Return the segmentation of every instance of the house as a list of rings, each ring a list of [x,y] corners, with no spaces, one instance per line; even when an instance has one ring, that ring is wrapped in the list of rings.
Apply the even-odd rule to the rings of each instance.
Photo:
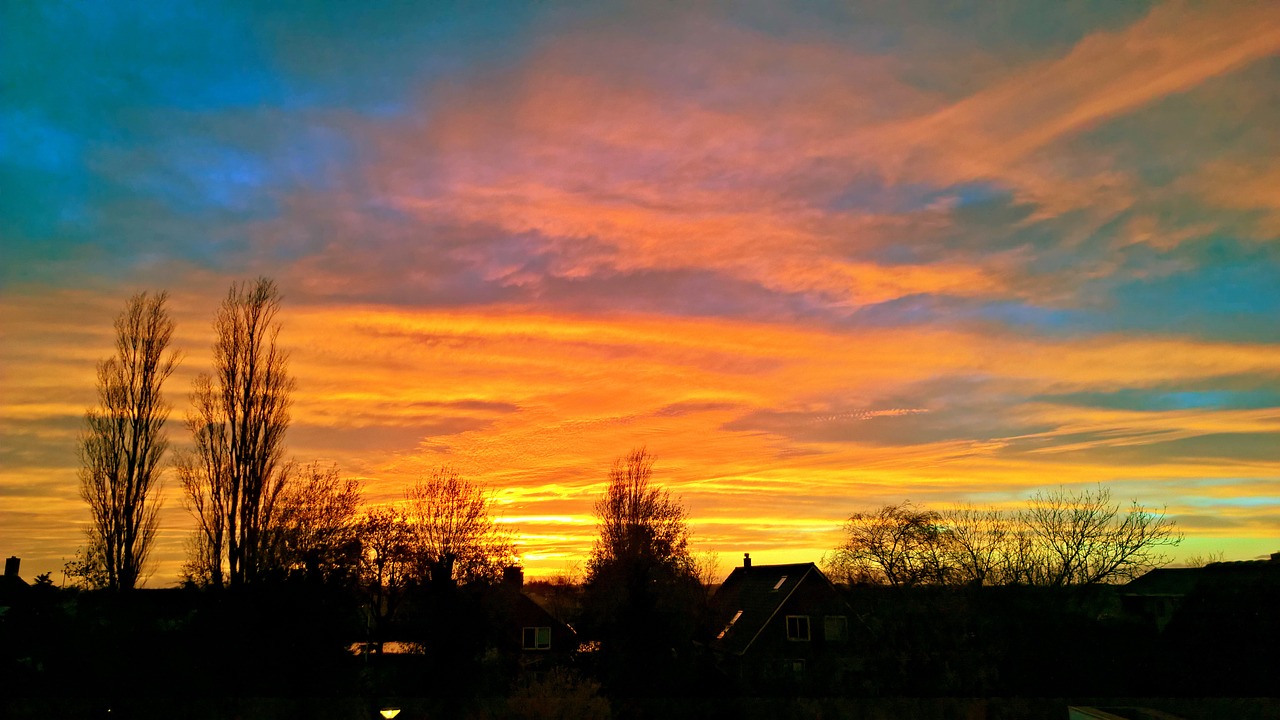
[[[486,653],[527,664],[537,664],[541,659],[555,658],[575,652],[580,644],[573,628],[557,619],[524,591],[523,572],[520,567],[503,568],[502,579],[497,582],[474,582],[459,586],[452,583],[428,583],[410,588],[406,593],[405,605],[396,624],[390,631],[396,639],[375,643],[360,641],[350,645],[353,652],[382,652],[386,654],[418,654],[466,657]]]
[[[1267,560],[1217,562],[1196,568],[1156,568],[1124,585],[1120,591],[1122,613],[1153,624],[1162,631],[1192,593],[1213,593],[1218,594],[1249,593],[1259,585],[1280,583],[1280,553],[1272,553]]]
[[[715,592],[711,601],[715,632],[707,644],[724,670],[741,681],[771,685],[829,686],[845,681],[852,672],[851,627],[858,620],[840,592],[813,563],[770,565],[753,565],[749,554],[745,554],[742,566],[735,569]]]
[[[504,569],[503,581],[491,590],[486,599],[492,623],[491,643],[498,651],[518,656],[522,667],[536,667],[560,661],[578,649],[579,641],[573,628],[557,619],[523,591],[523,570],[517,566]]]
[[[0,614],[6,608],[10,606],[25,594],[28,588],[28,583],[21,578],[19,574],[21,560],[17,557],[8,557],[5,562],[4,576],[0,576]]]

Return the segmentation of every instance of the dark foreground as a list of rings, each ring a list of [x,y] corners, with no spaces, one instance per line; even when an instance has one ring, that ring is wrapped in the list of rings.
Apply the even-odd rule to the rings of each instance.
[[[32,698],[13,700],[0,705],[0,715],[15,720],[42,718],[190,718],[197,720],[220,718],[345,720],[360,718],[380,718],[378,709],[395,706],[401,710],[396,720],[418,720],[429,718],[489,719],[547,717],[565,718],[594,717],[679,719],[684,718],[723,718],[803,720],[1067,720],[1069,706],[1148,709],[1186,720],[1273,720],[1280,717],[1280,698],[989,698],[840,698],[634,699],[594,709],[612,714],[600,715],[560,698],[544,698],[516,704],[509,698],[482,698],[462,703],[424,698],[384,698],[380,703],[368,698],[222,698],[206,699],[166,698],[124,700]],[[1162,720],[1161,714],[1147,716]]]
[[[554,720],[769,718],[976,720],[1069,718],[1069,706],[1149,708],[1162,714],[1118,714],[1141,720],[1280,719],[1280,683],[1280,592],[1268,584],[1237,595],[1191,596],[1164,624],[1154,624],[1117,606],[1110,590],[1066,593],[1029,589],[850,589],[845,597],[857,620],[847,640],[796,672],[794,666],[732,664],[697,640],[621,653],[555,638],[549,650],[521,647],[523,619],[513,620],[503,592],[411,596],[393,632],[419,649],[409,654],[354,653],[352,644],[370,637],[370,622],[360,603],[342,592],[303,586],[239,593],[176,589],[117,594],[36,588],[10,600],[0,618],[0,718],[378,718],[383,707],[400,707],[399,720],[424,718]],[[651,623],[633,623],[651,633]]]

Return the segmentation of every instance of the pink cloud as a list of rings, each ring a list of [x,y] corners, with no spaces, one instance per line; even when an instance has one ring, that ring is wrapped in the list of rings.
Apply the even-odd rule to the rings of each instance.
[[[927,178],[946,183],[980,179],[994,179],[1010,183],[1031,200],[1058,211],[1100,203],[1115,206],[1117,193],[1132,194],[1131,180],[1102,164],[1089,165],[1048,152],[1053,143],[1161,98],[1175,94],[1280,52],[1280,15],[1266,3],[1195,5],[1174,1],[1155,8],[1147,17],[1122,31],[1096,33],[1081,40],[1066,56],[1027,67],[993,86],[942,109],[904,123],[892,123],[876,130],[877,144],[887,151],[880,157],[891,175],[906,178]],[[850,152],[861,151],[860,143],[850,143]]]

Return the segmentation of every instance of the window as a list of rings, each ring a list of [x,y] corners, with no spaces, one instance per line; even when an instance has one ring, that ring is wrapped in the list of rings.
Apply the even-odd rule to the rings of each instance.
[[[743,610],[738,610],[733,617],[720,633],[718,634],[716,639],[723,639],[728,632],[743,614]]]
[[[788,576],[783,575],[772,588],[773,591],[778,591],[783,586],[786,581]]]
[[[802,681],[806,667],[806,661],[803,659],[787,659],[783,661],[783,672],[791,676],[796,681]]]
[[[810,621],[808,616],[796,616],[788,615],[786,619],[787,639],[793,641],[810,641]]]
[[[551,637],[551,627],[524,627],[522,635],[522,648],[528,650],[542,650],[549,649]]]
[[[848,639],[848,622],[846,616],[826,616],[824,619],[824,639],[829,642],[846,642]]]

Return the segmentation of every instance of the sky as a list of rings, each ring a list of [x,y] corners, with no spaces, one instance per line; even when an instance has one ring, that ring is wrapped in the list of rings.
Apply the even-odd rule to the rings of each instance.
[[[1274,2],[1029,2],[1015,0],[686,3],[430,2],[49,2],[3,4],[0,26],[0,554],[23,557],[22,575],[60,570],[82,542],[89,515],[78,494],[76,442],[95,395],[95,363],[112,353],[112,320],[133,292],[168,290],[183,362],[166,386],[171,444],[181,449],[192,378],[210,368],[213,314],[232,283],[268,275],[284,294],[280,338],[297,381],[287,453],[300,462],[328,462],[362,483],[368,504],[398,503],[411,483],[444,465],[492,489],[500,521],[515,529],[526,572],[535,577],[582,569],[595,534],[592,510],[614,459],[642,445],[657,458],[653,477],[688,509],[695,550],[718,553],[724,573],[747,551],[757,563],[817,561],[840,542],[840,523],[853,512],[907,500],[939,508],[959,503],[1015,509],[1037,490],[1107,487],[1117,500],[1166,509],[1186,536],[1175,557],[1219,552],[1240,560],[1280,550],[1280,10]],[[193,522],[168,471],[152,587],[175,583]]]

